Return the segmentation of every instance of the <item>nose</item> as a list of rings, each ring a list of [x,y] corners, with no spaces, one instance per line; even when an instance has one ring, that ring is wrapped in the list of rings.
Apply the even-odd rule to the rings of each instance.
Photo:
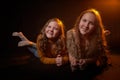
[[[53,30],[53,28],[50,28],[51,33]]]
[[[89,28],[89,23],[85,23],[85,28],[89,29],[87,28]]]

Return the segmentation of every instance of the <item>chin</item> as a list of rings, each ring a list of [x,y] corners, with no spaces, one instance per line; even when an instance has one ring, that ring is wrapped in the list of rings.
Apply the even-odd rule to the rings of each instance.
[[[47,34],[47,38],[52,38],[52,36],[48,36]]]
[[[86,32],[81,32],[82,35],[86,35]]]

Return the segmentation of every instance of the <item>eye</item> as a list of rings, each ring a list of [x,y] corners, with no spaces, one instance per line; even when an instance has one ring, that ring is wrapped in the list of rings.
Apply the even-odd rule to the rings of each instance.
[[[59,28],[58,27],[54,27],[55,30],[59,30]]]
[[[48,26],[48,28],[51,28],[51,26]]]
[[[88,20],[84,19],[81,21],[85,22]]]
[[[89,23],[94,26],[95,24],[92,22]]]

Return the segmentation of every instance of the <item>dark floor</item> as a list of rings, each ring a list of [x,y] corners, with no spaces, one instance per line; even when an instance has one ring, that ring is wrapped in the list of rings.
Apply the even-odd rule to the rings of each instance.
[[[40,70],[41,65],[39,63],[39,59],[38,59],[33,56],[25,54],[23,55],[24,54],[14,55],[16,54],[12,55],[11,57],[7,58],[4,57],[0,58],[0,64],[1,62],[0,68],[1,76],[0,78],[6,79],[7,80],[12,79],[27,80],[31,80],[42,79],[42,78],[46,79],[50,79],[54,76],[52,74],[50,76],[46,76],[46,74],[43,75],[43,74]],[[102,73],[103,74],[99,74],[95,79],[96,80],[120,80],[120,53],[118,52],[112,52],[111,57],[112,62],[112,66],[110,66],[110,68]],[[58,79],[56,80],[61,80],[65,79],[65,76],[58,77],[58,76],[55,78],[54,78],[55,80]],[[68,78],[71,75],[67,75]],[[66,74],[65,72],[63,75]],[[52,80],[54,79],[53,78],[52,79]],[[79,80],[81,80],[80,78]],[[55,74],[54,77],[55,75],[56,76]]]

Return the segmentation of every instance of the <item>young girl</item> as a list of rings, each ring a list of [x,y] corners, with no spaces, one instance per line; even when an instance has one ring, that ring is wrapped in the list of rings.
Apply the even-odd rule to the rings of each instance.
[[[60,65],[64,64],[68,62],[68,55],[66,50],[65,35],[64,30],[64,26],[62,22],[63,21],[61,21],[57,18],[52,19],[48,20],[48,21],[44,26],[37,38],[37,48],[38,54],[40,57],[41,62],[43,62],[45,64],[57,64],[57,66],[62,66]]]
[[[109,51],[107,49],[107,43],[105,38],[105,34],[106,36],[108,31],[106,32],[104,28],[104,25],[103,25],[101,17],[98,11],[94,9],[89,9],[84,11],[83,11],[78,18],[74,26],[74,28],[70,29],[67,33],[67,47],[69,55],[69,59],[72,71],[81,70],[79,71],[84,70],[91,69],[91,70],[96,67],[95,66],[99,67],[98,66],[102,68],[103,67],[107,65],[108,64],[110,64],[109,57],[108,59],[109,55]]]
[[[66,50],[65,35],[64,30],[64,26],[61,20],[57,18],[52,18],[54,19],[49,19],[43,27],[40,33],[37,38],[37,43],[35,43],[31,41],[30,41],[24,36],[22,32],[13,32],[12,36],[13,34],[13,36],[17,36],[21,38],[22,42],[21,40],[18,44],[18,46],[24,46],[29,45],[29,47],[28,47],[31,52],[35,54],[34,55],[37,57],[39,57],[40,61],[44,64],[57,64],[55,65],[60,66],[64,64],[68,63],[68,54]]]

